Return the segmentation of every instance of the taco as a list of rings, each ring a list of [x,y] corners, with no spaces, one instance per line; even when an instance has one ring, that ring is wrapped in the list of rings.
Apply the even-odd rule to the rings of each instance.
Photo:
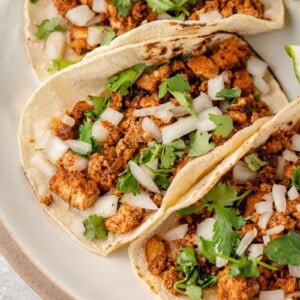
[[[98,57],[73,66],[53,76],[36,91],[27,104],[21,119],[19,136],[21,159],[24,170],[37,196],[44,205],[46,211],[76,239],[91,250],[101,254],[106,254],[132,241],[163,215],[164,211],[186,193],[188,189],[211,170],[267,121],[268,117],[287,104],[287,99],[264,62],[258,58],[245,41],[233,34],[219,33],[204,37],[193,35],[131,45],[104,53]]]
[[[299,280],[300,272],[300,234],[299,229],[300,209],[300,98],[286,107],[234,152],[190,190],[178,204],[165,212],[164,221],[129,246],[130,259],[139,277],[162,299],[217,299],[221,300],[260,299],[298,299],[300,292]]]
[[[121,39],[117,39],[111,43],[110,49],[123,45],[141,42],[150,39],[168,37],[185,33],[206,34],[211,32],[210,27],[215,31],[219,30],[235,32],[242,34],[251,34],[281,28],[284,22],[284,9],[282,0],[221,1],[217,0],[200,1],[196,0],[170,1],[136,0],[121,1],[117,0],[108,1],[102,0],[44,0],[32,1],[26,0],[25,4],[26,24],[26,45],[33,66],[39,78],[43,79],[53,72],[76,62],[92,50],[101,46],[93,55],[106,50],[108,44],[117,36],[123,35]],[[203,29],[205,24],[212,25]],[[139,30],[132,31],[135,27]]]

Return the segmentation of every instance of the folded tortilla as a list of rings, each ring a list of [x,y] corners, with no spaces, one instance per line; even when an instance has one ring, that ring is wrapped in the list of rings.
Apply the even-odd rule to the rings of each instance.
[[[236,32],[240,34],[254,34],[282,28],[284,21],[284,6],[282,0],[260,0],[264,7],[264,15],[265,19],[260,19],[251,15],[236,13],[228,17],[206,22],[194,21],[163,20],[155,21],[142,25],[121,35],[117,38],[109,46],[101,46],[92,51],[87,53],[87,58],[107,50],[129,44],[133,44],[152,39],[169,37],[184,34],[208,34],[214,31],[221,31]],[[27,50],[32,66],[41,81],[51,75],[48,70],[53,66],[46,52],[46,38],[38,40],[35,36],[37,29],[37,25],[40,25],[44,20],[59,17],[62,21],[63,26],[68,28],[69,24],[64,21],[53,5],[52,0],[40,0],[33,4],[29,1],[25,1],[25,13],[26,23],[25,27],[26,45]],[[69,46],[66,46],[63,59],[73,61],[79,60],[80,56],[75,53]],[[69,37],[65,33],[65,40]]]
[[[139,278],[150,288],[152,292],[156,294],[162,299],[188,299],[188,297],[182,295],[176,296],[166,289],[163,284],[160,276],[155,276],[149,272],[144,249],[145,242],[151,237],[155,235],[160,235],[177,226],[180,218],[175,212],[186,207],[190,206],[201,199],[218,183],[221,178],[235,166],[238,161],[248,153],[251,152],[265,144],[268,139],[271,135],[279,130],[288,130],[299,124],[300,110],[300,98],[297,99],[282,109],[278,114],[265,124],[251,137],[229,156],[220,163],[212,172],[202,179],[195,185],[189,191],[177,204],[166,211],[162,219],[151,229],[145,232],[143,236],[132,243],[129,247],[129,255],[133,266]],[[203,300],[209,300],[218,299],[215,286],[210,288],[204,288]],[[294,299],[289,294],[286,299]]]
[[[19,129],[19,146],[21,162],[25,173],[38,199],[42,199],[49,194],[49,177],[33,164],[32,159],[36,153],[35,149],[45,148],[51,139],[51,124],[53,117],[61,115],[70,110],[79,99],[86,99],[88,95],[98,95],[102,93],[108,78],[115,74],[139,63],[145,63],[149,65],[155,65],[167,62],[173,57],[184,54],[198,53],[207,48],[206,41],[218,42],[231,37],[239,39],[236,35],[223,33],[208,36],[188,35],[158,41],[156,40],[118,48],[108,52],[104,52],[93,59],[88,60],[75,65],[55,75],[47,80],[36,90],[27,103],[22,116]],[[88,249],[101,255],[105,255],[129,243],[140,236],[163,216],[166,209],[176,204],[179,199],[200,179],[213,170],[217,164],[238,148],[241,143],[250,138],[270,117],[259,119],[252,125],[241,130],[236,133],[222,145],[218,146],[209,153],[195,158],[185,165],[176,175],[165,194],[160,209],[149,214],[137,228],[125,234],[110,234],[106,239],[98,241],[89,241],[75,231],[74,226],[82,223],[83,218],[77,210],[69,207],[64,201],[57,200],[49,206],[44,206],[46,212],[58,223],[77,241]],[[279,85],[269,70],[267,70],[264,79],[270,88],[269,93],[260,95],[262,100],[268,105],[272,114],[277,112],[288,103],[286,98]]]

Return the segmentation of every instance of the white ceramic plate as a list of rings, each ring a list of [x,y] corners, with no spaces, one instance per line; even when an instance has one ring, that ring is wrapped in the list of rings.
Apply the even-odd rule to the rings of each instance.
[[[22,107],[30,94],[38,84],[32,72],[25,54],[23,30],[23,0],[0,0],[0,7],[0,71],[0,144],[0,217],[9,231],[25,252],[40,269],[54,282],[65,290],[71,296],[78,299],[153,299],[152,295],[138,280],[130,266],[127,255],[127,248],[119,251],[106,258],[97,256],[85,250],[70,239],[67,234],[63,231],[45,215],[41,206],[35,199],[19,165],[17,142],[17,135],[18,121]],[[300,87],[295,78],[290,61],[283,48],[286,43],[300,43],[300,0],[286,0],[287,8],[286,25],[283,30],[264,34],[247,38],[260,55],[269,63],[291,100],[300,94]]]

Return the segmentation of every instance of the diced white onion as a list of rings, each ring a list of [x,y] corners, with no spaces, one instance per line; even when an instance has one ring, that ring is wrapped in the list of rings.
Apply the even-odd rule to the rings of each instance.
[[[196,117],[191,116],[184,118],[180,119],[172,124],[164,127],[162,130],[162,138],[163,144],[167,144],[173,141],[174,140],[179,138],[197,129],[197,123],[198,121]]]
[[[158,106],[142,108],[140,109],[136,109],[133,111],[133,115],[136,117],[142,117],[154,115],[158,112],[167,110],[171,110],[171,109],[175,108],[175,105],[170,102],[167,102]]]
[[[155,177],[155,173],[152,171],[156,171],[158,167],[158,159],[155,159],[149,162],[144,165],[142,165],[143,170],[150,175],[153,180]]]
[[[154,203],[149,195],[149,194],[144,191],[141,191],[141,193],[136,195],[131,194],[133,193],[128,193],[124,194],[120,202],[129,204],[130,205],[146,209],[153,210],[157,210],[158,208],[156,204]]]
[[[100,142],[104,142],[107,138],[109,134],[108,130],[102,125],[100,121],[97,121],[93,124],[92,129],[92,135],[96,140]]]
[[[272,193],[268,193],[264,195],[263,196],[262,198],[266,201],[271,202],[273,202],[274,201]]]
[[[300,204],[297,204],[296,207],[297,212],[300,212]]]
[[[277,234],[283,231],[284,231],[284,227],[283,225],[279,225],[277,226],[276,226],[267,230],[266,229],[266,234],[269,235]]]
[[[107,9],[106,5],[105,0],[93,0],[92,10],[99,13],[106,13]]]
[[[163,110],[169,110],[174,108],[175,106],[172,102],[168,101],[168,102],[162,104],[156,107],[156,111]]]
[[[154,117],[159,119],[166,123],[170,121],[173,116],[173,114],[168,110],[162,110],[158,111],[154,113]]]
[[[105,121],[103,120],[109,121],[112,125],[116,126],[120,123],[124,116],[123,114],[116,110],[112,108],[109,107],[101,114],[100,119],[101,120]]]
[[[146,132],[150,133],[155,139],[158,143],[161,143],[162,141],[162,136],[161,132],[159,128],[153,120],[147,117],[143,119],[142,124],[142,129]]]
[[[255,204],[256,213],[261,214],[267,212],[271,212],[274,210],[272,209],[273,203],[269,201],[261,201],[263,202],[259,202]]]
[[[233,169],[233,178],[235,181],[236,179],[238,183],[245,183],[248,181],[254,181],[258,173],[251,170],[247,167],[246,163],[242,161],[238,161],[240,162],[237,162]]]
[[[118,197],[114,195],[104,195],[106,196],[99,197],[95,204],[92,207],[85,211],[88,215],[94,214],[98,214],[105,218],[108,218],[112,216],[117,212],[118,204]]]
[[[100,23],[101,21],[100,15],[97,15],[91,19],[87,22],[85,26],[89,27],[96,24]]]
[[[31,159],[31,163],[46,175],[48,176],[52,176],[56,171],[56,170],[55,166],[51,164],[51,163],[44,159],[42,153],[38,152],[34,154]]]
[[[62,157],[68,150],[69,149],[69,145],[64,141],[57,137],[53,136],[46,148],[46,155],[48,158],[52,163],[56,163],[58,159]]]
[[[150,191],[160,194],[160,191],[153,180],[149,174],[148,174],[139,166],[133,161],[130,161],[129,164],[130,172],[131,170],[132,174],[141,185]]]
[[[264,248],[264,244],[260,243],[256,243],[258,244],[251,244],[248,249],[249,253],[248,256],[254,258],[258,258],[262,256],[263,254]]]
[[[295,151],[300,152],[300,135],[298,134],[296,134],[292,136],[291,140],[292,142],[291,149]]]
[[[213,236],[213,227],[216,221],[214,218],[208,218],[199,224],[197,224],[197,233],[196,231],[197,236],[203,237],[204,239],[208,240],[212,240]]]
[[[250,74],[257,77],[262,78],[263,78],[266,72],[267,68],[268,67],[266,63],[258,58],[259,57],[252,56],[248,59],[247,64],[247,69]]]
[[[219,115],[223,115],[222,114],[221,110],[217,107],[210,107],[199,113],[199,119],[197,127],[201,132],[206,132],[214,130],[216,128],[216,124],[213,121],[209,120],[209,114]]]
[[[278,179],[282,180],[284,176],[284,169],[287,163],[287,161],[281,156],[279,156],[277,160],[276,173],[276,179]]]
[[[267,212],[262,214],[261,214],[259,218],[258,223],[257,223],[260,228],[262,229],[266,229],[267,226],[272,216],[273,212]]]
[[[283,290],[281,289],[276,289],[278,290],[262,291],[260,292],[259,296],[259,300],[284,300],[285,294]]]
[[[74,118],[70,117],[70,116],[66,114],[62,116],[60,120],[63,123],[71,127],[73,127],[75,125],[75,121]]]
[[[223,71],[221,74],[223,78],[224,82],[228,82],[229,80],[228,74],[227,71]]]
[[[173,17],[170,15],[166,13],[161,13],[157,15],[157,19],[160,20],[173,20]]]
[[[211,22],[214,21],[222,19],[222,15],[216,10],[212,10],[214,11],[208,11],[210,12],[203,13],[199,15],[199,21],[203,23]]]
[[[169,242],[172,241],[181,239],[184,237],[188,230],[188,224],[182,224],[172,229],[167,231],[162,234],[161,233],[161,237],[165,240]]]
[[[272,193],[276,210],[279,212],[285,212],[286,208],[286,197],[285,195],[286,191],[286,187],[282,185],[274,184],[272,187]]]
[[[241,256],[248,247],[256,237],[257,235],[257,230],[255,228],[252,230],[247,232],[242,239],[236,251],[236,254],[239,256]]]
[[[288,265],[289,272],[291,276],[298,278],[300,278],[300,266],[298,266]]]
[[[104,32],[102,28],[98,26],[92,26],[88,27],[87,41],[88,45],[93,46],[99,45],[101,42],[103,38],[104,34]]]
[[[217,97],[216,94],[220,91],[224,89],[224,80],[222,75],[220,75],[208,80],[208,96],[214,100],[224,100],[224,98]]]
[[[291,200],[296,200],[299,196],[299,194],[296,188],[297,187],[292,186],[288,191],[288,198]]]
[[[270,241],[270,236],[268,235],[263,235],[262,237],[264,245],[267,245]]]
[[[282,155],[284,158],[284,159],[288,161],[295,162],[299,159],[296,153],[293,151],[286,149],[285,149],[282,154]]]
[[[88,5],[79,5],[69,10],[66,14],[66,18],[72,23],[77,26],[85,26],[89,20],[91,20],[95,15],[95,13],[90,9]]]
[[[263,79],[259,77],[254,76],[253,78],[253,82],[257,89],[263,93],[263,94],[267,94],[270,90],[270,88],[266,81]]]
[[[46,53],[49,60],[60,59],[62,59],[64,55],[65,47],[66,43],[65,38],[65,34],[61,32],[59,32],[55,31],[57,32],[52,32],[48,37],[46,43]]]
[[[174,108],[170,109],[170,111],[174,117],[179,118],[177,117],[182,117],[188,114],[188,113],[184,107],[180,106],[175,106]]]
[[[73,167],[74,171],[82,171],[86,169],[87,169],[89,160],[85,158],[81,157],[78,157],[75,161],[74,165]]]
[[[217,268],[221,268],[225,266],[226,264],[227,266],[228,260],[225,259],[217,256],[216,259],[216,266]]]
[[[211,99],[208,96],[208,95],[203,92],[201,92],[199,96],[193,99],[193,106],[198,113],[199,113],[204,110],[213,106]]]
[[[92,150],[92,148],[91,144],[82,141],[76,140],[70,140],[72,139],[66,141],[66,142],[72,150],[73,152],[82,154],[86,154]]]

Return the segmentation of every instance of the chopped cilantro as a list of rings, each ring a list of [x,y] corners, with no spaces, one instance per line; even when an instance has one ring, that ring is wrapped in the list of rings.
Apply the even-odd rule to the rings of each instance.
[[[292,185],[298,190],[300,190],[300,167],[297,167],[293,173],[292,176]]]
[[[145,68],[145,64],[138,64],[136,65],[109,78],[109,79],[105,86],[106,90],[112,93],[113,92],[118,92],[122,95],[124,95],[124,96],[129,94],[129,90],[143,72]]]
[[[34,4],[38,2],[40,0],[30,0],[30,3]]]
[[[55,18],[43,20],[41,24],[39,25],[37,25],[37,31],[35,35],[36,38],[38,39],[42,39],[47,38],[50,34],[51,33],[57,31],[61,32],[65,32],[66,30],[67,29],[61,26],[61,21],[59,18],[55,17]]]
[[[95,214],[88,216],[88,219],[84,220],[83,223],[85,230],[83,234],[86,239],[94,241],[95,240],[100,240],[106,237],[107,235],[107,230],[105,226],[104,219],[102,216],[99,216]]]
[[[207,153],[213,149],[214,149],[215,145],[215,143],[209,141],[211,136],[211,135],[206,132],[202,133],[199,131],[196,132],[191,134],[190,137],[189,149],[188,156],[193,157],[202,155]]]
[[[231,89],[224,89],[218,92],[217,91],[216,97],[222,98],[226,98],[230,100],[231,101],[241,96],[241,89],[237,87],[235,87]]]
[[[85,123],[80,125],[79,130],[79,140],[84,142],[87,143],[91,144],[92,148],[90,153],[85,154],[85,156],[89,156],[90,154],[95,153],[100,151],[100,149],[99,145],[97,141],[93,136],[92,138],[92,131],[93,123],[91,122],[85,122]]]
[[[159,99],[163,98],[166,94],[167,92],[171,93],[174,98],[178,101],[180,105],[184,107],[191,115],[196,116],[197,116],[197,112],[196,111],[192,105],[191,101],[190,103],[191,96],[188,91],[190,87],[189,82],[185,79],[183,75],[179,74],[176,75],[164,81],[159,87],[159,93],[158,95]]]
[[[116,7],[117,11],[120,16],[124,17],[128,15],[132,7],[132,4],[138,0],[111,0],[110,2]]]
[[[59,71],[65,68],[78,62],[79,61],[72,61],[61,59],[56,59],[52,60],[52,67],[47,69],[48,73],[52,73],[56,71]]]
[[[108,106],[110,102],[110,97],[106,95],[100,96],[96,96],[88,95],[89,99],[93,104],[95,108],[93,109],[95,110],[89,110],[84,113],[84,115],[88,118],[93,120],[97,120],[103,112]]]
[[[116,36],[115,32],[105,27],[103,27],[104,32],[105,32],[101,42],[101,46],[108,45],[111,43],[111,42]]]
[[[156,175],[154,180],[157,185],[162,189],[166,191],[170,184],[169,178],[168,180],[167,174],[158,174]]]
[[[210,263],[215,264],[216,264],[216,255],[214,246],[215,246],[213,241],[211,241],[207,240],[202,237],[198,237],[197,241],[198,251],[199,255],[205,257]]]
[[[233,122],[232,118],[228,115],[219,115],[209,114],[209,120],[210,120],[215,123],[216,127],[217,126],[215,131],[214,134],[221,137],[226,138],[231,132],[234,129]]]
[[[245,163],[246,163],[248,168],[253,171],[257,171],[262,167],[268,164],[268,162],[260,160],[258,156],[255,154],[254,153],[247,155],[244,159]]]
[[[116,187],[120,192],[124,194],[129,193],[136,195],[140,193],[140,189],[138,181],[134,177],[128,167],[123,174],[122,174],[117,183]]]

